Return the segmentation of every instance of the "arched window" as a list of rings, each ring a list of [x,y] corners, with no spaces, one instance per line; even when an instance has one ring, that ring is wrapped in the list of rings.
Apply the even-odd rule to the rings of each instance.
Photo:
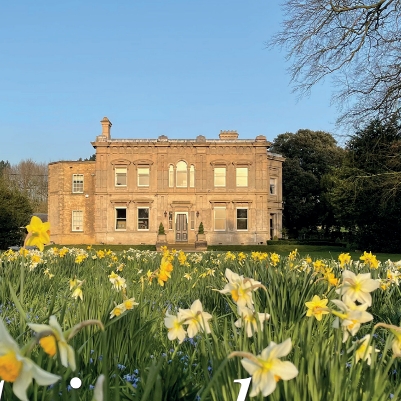
[[[191,165],[190,168],[190,186],[192,189],[195,185],[195,170],[194,165]]]
[[[186,187],[188,186],[187,181],[187,164],[183,161],[181,161],[177,163],[176,168],[176,187]]]
[[[170,165],[169,168],[169,186],[170,188],[174,187],[174,169],[173,165]]]

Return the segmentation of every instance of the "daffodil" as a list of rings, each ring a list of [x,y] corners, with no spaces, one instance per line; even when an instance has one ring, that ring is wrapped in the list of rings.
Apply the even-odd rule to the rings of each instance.
[[[258,331],[259,327],[262,332],[263,330],[263,322],[269,319],[270,315],[266,313],[257,313],[250,309],[246,307],[241,309],[241,318],[234,323],[236,327],[241,328],[244,324],[246,332],[248,337],[252,337],[254,333]]]
[[[192,338],[201,330],[209,334],[211,331],[208,321],[213,317],[208,313],[203,311],[202,305],[199,299],[193,302],[190,309],[180,309],[177,316],[179,320],[183,322],[183,324],[188,324],[187,331],[189,338]]]
[[[168,331],[168,336],[169,340],[174,341],[172,340],[178,339],[180,344],[183,342],[186,336],[186,332],[184,328],[183,327],[183,321],[182,321],[175,315],[171,315],[167,312],[166,311],[166,316],[164,319],[165,326],[167,327]]]
[[[358,363],[359,360],[366,360],[368,365],[372,364],[371,363],[371,356],[374,350],[374,352],[379,352],[379,350],[372,347],[374,346],[368,346],[368,345],[370,341],[370,334],[366,335],[361,339],[354,342],[353,341],[353,345],[349,350],[348,348],[347,353],[349,353],[355,350],[355,363]]]
[[[372,269],[377,269],[379,265],[379,262],[374,254],[373,256],[371,252],[367,253],[365,250],[364,253],[360,258],[360,260],[361,260]]]
[[[26,390],[34,378],[39,385],[46,386],[56,383],[60,378],[60,377],[45,371],[38,366],[30,359],[24,356],[18,345],[10,335],[6,329],[2,320],[0,318],[0,380],[13,383],[13,393],[22,401],[28,401]]]
[[[118,305],[116,305],[110,313],[110,319],[117,316],[117,317],[124,313],[126,310],[125,306],[122,304]]]
[[[343,268],[345,265],[350,263],[351,261],[351,257],[349,253],[341,253],[338,258],[338,259],[340,263],[340,267]]]
[[[246,306],[251,309],[253,309],[253,305],[252,292],[261,287],[263,287],[260,282],[254,280],[250,278],[245,278],[233,272],[227,268],[225,272],[225,275],[228,281],[223,290],[217,290],[223,294],[229,293],[234,301],[238,306],[239,310]]]
[[[252,389],[249,395],[251,397],[257,396],[260,392],[265,397],[271,394],[276,389],[276,383],[280,380],[289,380],[294,378],[299,374],[297,369],[290,361],[281,361],[280,358],[288,355],[292,348],[291,339],[289,338],[279,345],[272,341],[269,346],[263,350],[261,354],[256,356],[250,353],[244,352],[234,352],[229,355],[229,358],[236,356],[243,357],[241,363],[247,372],[252,375]]]
[[[103,385],[105,378],[105,377],[102,373],[98,378],[95,385],[94,390],[94,395],[92,399],[92,401],[103,401]]]
[[[379,323],[375,325],[375,328],[379,327],[383,327],[389,329],[389,330],[394,336],[394,338],[392,342],[392,350],[394,354],[395,357],[401,357],[401,327],[396,326],[383,323]]]
[[[280,255],[279,255],[276,253],[271,253],[270,258],[270,260],[272,264],[274,267],[279,263],[280,259]]]
[[[32,216],[30,223],[26,227],[28,234],[25,240],[25,246],[37,246],[42,252],[44,248],[44,245],[50,243],[50,223],[48,222],[43,223],[41,219],[36,216]]]
[[[343,277],[343,282],[340,287],[340,288],[335,291],[342,296],[345,301],[347,299],[353,302],[357,301],[361,303],[367,303],[370,307],[372,302],[372,298],[370,293],[380,287],[379,281],[371,278],[371,274],[369,273],[354,275],[356,274],[348,270],[344,270],[342,275]]]
[[[328,299],[320,299],[320,297],[316,295],[311,299],[313,300],[305,303],[305,304],[308,309],[306,316],[310,317],[313,316],[319,321],[323,320],[322,319],[323,314],[329,314],[330,312],[328,308],[327,307]]]
[[[353,302],[349,300],[344,301],[338,300],[331,300],[337,307],[341,309],[341,312],[336,311],[332,310],[331,313],[337,317],[333,322],[333,328],[340,328],[340,319],[341,321],[341,327],[343,331],[343,342],[346,342],[349,336],[349,334],[354,335],[359,331],[361,324],[373,320],[373,316],[369,313],[365,311],[369,305],[367,303],[363,304],[357,305]]]
[[[43,349],[48,355],[53,356],[56,354],[58,347],[60,355],[60,359],[63,366],[68,367],[75,371],[76,367],[75,356],[75,351],[67,342],[69,332],[63,333],[62,329],[55,316],[51,315],[49,319],[49,325],[39,324],[27,324],[31,329],[40,335],[42,333],[52,333],[48,335],[40,338],[39,343]]]

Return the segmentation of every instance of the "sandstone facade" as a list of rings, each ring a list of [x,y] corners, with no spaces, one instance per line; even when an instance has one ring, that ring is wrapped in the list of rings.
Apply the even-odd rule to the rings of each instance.
[[[282,220],[282,167],[283,157],[268,151],[270,144],[264,136],[258,136],[253,140],[240,140],[236,131],[221,131],[218,140],[210,140],[200,136],[192,140],[176,140],[161,136],[156,140],[142,139],[112,139],[110,134],[111,122],[105,117],[101,122],[103,130],[92,144],[96,150],[96,162],[57,162],[49,164],[49,219],[51,226],[51,241],[60,244],[155,244],[160,223],[164,225],[168,243],[195,243],[199,224],[203,221],[207,244],[258,244],[274,237],[281,238]]]

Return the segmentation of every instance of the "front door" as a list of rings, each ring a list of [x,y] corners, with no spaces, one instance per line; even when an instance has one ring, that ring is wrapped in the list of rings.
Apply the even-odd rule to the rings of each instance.
[[[187,215],[185,214],[177,214],[176,217],[176,242],[188,241],[188,232]]]

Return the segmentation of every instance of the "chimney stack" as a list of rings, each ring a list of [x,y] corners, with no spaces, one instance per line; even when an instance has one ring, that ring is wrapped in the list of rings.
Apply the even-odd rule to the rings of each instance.
[[[105,117],[100,121],[102,125],[102,134],[100,135],[107,137],[105,138],[110,139],[111,138],[110,133],[110,131],[112,124],[108,118],[106,117]]]
[[[238,139],[238,135],[237,131],[233,130],[226,130],[228,131],[221,130],[219,135],[219,139],[222,140],[234,140]]]

